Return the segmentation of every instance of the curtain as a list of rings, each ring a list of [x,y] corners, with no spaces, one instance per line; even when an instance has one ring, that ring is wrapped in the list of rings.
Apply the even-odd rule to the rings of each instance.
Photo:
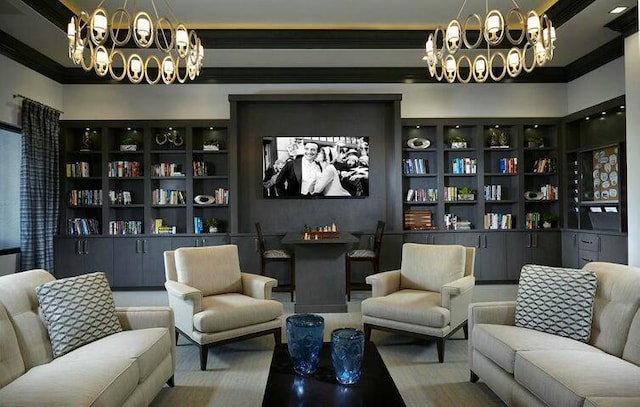
[[[21,270],[41,268],[54,273],[54,236],[57,230],[59,211],[59,112],[49,107],[30,100],[24,99],[22,103],[22,135],[23,133],[20,190],[21,256]]]

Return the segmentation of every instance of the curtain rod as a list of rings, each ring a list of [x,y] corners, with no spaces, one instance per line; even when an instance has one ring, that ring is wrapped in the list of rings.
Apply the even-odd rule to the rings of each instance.
[[[58,109],[56,109],[52,107],[38,101],[25,96],[20,94],[13,94],[13,98],[20,98],[33,102],[51,109],[61,114],[64,114],[64,112]]]

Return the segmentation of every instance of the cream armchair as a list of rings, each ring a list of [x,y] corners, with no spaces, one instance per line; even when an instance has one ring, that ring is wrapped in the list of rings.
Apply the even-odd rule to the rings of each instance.
[[[468,337],[467,324],[467,315],[475,280],[473,276],[475,256],[475,248],[467,248],[457,245],[433,245],[405,243],[402,250],[401,269],[375,274],[367,277],[366,282],[372,286],[372,297],[363,301],[361,305],[366,340],[370,340],[371,330],[375,329],[403,333],[421,338],[436,339],[439,363],[444,361],[444,341],[462,326],[466,338]]]
[[[270,299],[272,290],[277,284],[277,280],[259,275],[244,273],[240,271],[237,246],[231,245],[210,247],[184,248],[164,252],[164,257],[166,280],[165,286],[168,293],[169,303],[175,314],[176,337],[181,334],[200,347],[200,370],[206,370],[208,351],[209,347],[235,341],[273,333],[277,345],[281,342],[281,334],[283,307],[281,303]]]

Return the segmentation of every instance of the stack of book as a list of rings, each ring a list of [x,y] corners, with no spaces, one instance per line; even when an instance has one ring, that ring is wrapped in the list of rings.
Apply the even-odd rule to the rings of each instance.
[[[68,199],[69,206],[78,206],[82,205],[87,206],[98,206],[102,205],[102,190],[76,190],[74,189],[69,192],[69,201]]]
[[[99,225],[99,221],[95,219],[77,218],[72,219],[67,219],[67,235],[93,235],[100,234]]]
[[[526,214],[526,229],[538,229],[540,224],[541,216],[539,212],[532,212]]]
[[[502,190],[501,185],[488,185],[484,187],[484,199],[488,201],[496,201],[502,200]]]
[[[209,175],[209,165],[207,162],[203,161],[193,161],[193,175],[196,176],[205,176]]]
[[[532,169],[534,173],[554,173],[556,170],[556,162],[555,158],[544,157],[546,158],[540,158],[534,161]]]
[[[554,186],[550,184],[547,184],[541,187],[541,191],[543,194],[543,200],[557,200],[558,198],[558,187]]]
[[[455,231],[456,230],[471,230],[472,228],[472,224],[470,221],[466,220],[457,220],[454,224]]]
[[[153,205],[178,205],[185,204],[186,191],[158,189],[154,189],[152,193],[152,201]]]
[[[128,221],[109,221],[109,235],[128,235],[132,234],[135,235],[143,233],[143,226],[141,221],[130,220]]]
[[[434,202],[438,200],[438,189],[409,189],[407,193],[406,202]]]
[[[139,162],[131,161],[114,161],[108,163],[108,177],[138,177],[142,175],[141,171],[141,167]]]
[[[176,163],[159,163],[152,165],[151,171],[152,169],[152,176],[164,177],[169,176],[181,176],[185,175],[180,171],[180,165]]]
[[[512,229],[512,214],[488,213],[484,215],[484,229]]]
[[[517,166],[517,160],[516,156],[511,158],[503,158],[499,160],[499,173],[506,174],[517,174],[518,171]]]
[[[427,161],[422,158],[415,158],[413,159],[403,159],[404,173],[407,175],[421,175],[429,173],[429,165],[428,161]]]
[[[85,178],[90,177],[90,167],[88,162],[78,162],[74,163],[66,164],[66,177],[71,178]]]
[[[152,235],[153,234],[176,234],[177,230],[176,226],[172,226],[164,225],[163,223],[163,219],[153,219],[151,230]]]
[[[456,158],[452,160],[452,172],[455,174],[475,174],[477,169],[477,163],[476,159],[470,158]]]

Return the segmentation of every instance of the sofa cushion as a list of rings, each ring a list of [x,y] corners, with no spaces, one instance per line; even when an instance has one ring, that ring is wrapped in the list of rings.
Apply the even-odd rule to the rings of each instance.
[[[640,366],[640,308],[636,313],[634,317],[630,326],[629,334],[625,345],[622,357],[623,359]]]
[[[21,354],[26,370],[38,365],[50,362],[53,358],[51,346],[46,326],[38,313],[38,301],[36,295],[35,288],[41,284],[56,280],[51,274],[42,269],[35,269],[0,277],[0,300],[4,306],[9,316],[17,336]]]
[[[106,358],[113,358],[132,359],[137,361],[140,376],[139,383],[143,382],[171,352],[172,341],[171,334],[167,328],[148,328],[146,329],[126,330],[103,338],[79,348],[65,355],[64,358],[79,360],[91,358],[97,355]]]
[[[640,268],[610,263],[598,262],[593,262],[585,265],[583,269],[592,271],[596,273],[598,280],[591,338],[590,343],[608,353],[618,356],[622,356],[625,349],[625,344],[630,340],[636,344],[640,344],[640,333],[637,329],[634,333],[630,331],[631,322],[636,314],[640,305]],[[629,360],[634,360],[637,364],[640,357],[640,352],[635,357],[628,353]],[[634,349],[629,349],[630,353]]]
[[[454,281],[463,277],[465,272],[466,252],[464,247],[459,245],[432,245],[409,243],[405,243],[402,248],[400,288],[431,291],[439,292],[441,287],[447,283]]]
[[[15,380],[9,385],[0,389],[0,406],[9,407],[43,406],[52,407],[87,406],[122,406],[137,387],[139,374],[136,361],[132,359],[120,358],[104,358],[99,354],[94,354],[92,359],[81,358],[73,359],[64,357],[58,358],[47,364],[41,365],[33,368]]]
[[[0,388],[6,385],[25,372],[25,366],[20,351],[15,331],[4,306],[0,302]]]
[[[595,273],[585,270],[568,269],[534,265],[526,265],[522,267],[516,302],[515,326],[527,328],[588,342],[591,332],[592,314],[597,282]]]
[[[41,285],[36,288],[36,292],[43,316],[46,321],[54,357],[59,357],[81,346],[122,330],[117,316],[111,291],[104,273],[98,272],[50,282]]]
[[[385,296],[365,299],[361,304],[362,314],[367,316],[429,327],[441,328],[449,325],[450,321],[450,312],[448,309],[441,307],[441,296],[439,292],[434,292],[418,290],[403,289]]]
[[[223,246],[188,248],[178,248],[174,253],[177,276],[177,281],[200,290],[204,296],[231,293],[238,293],[242,292],[241,274],[237,246],[233,245],[221,245]]]
[[[623,397],[640,397],[640,368],[617,357],[601,352],[588,352],[568,350],[548,350],[546,351],[519,351],[516,356],[514,376],[515,380],[539,398],[549,406],[578,407],[583,406],[585,398],[592,396]]]
[[[262,300],[239,294],[230,293],[207,297],[202,298],[202,311],[197,313],[193,317],[194,326],[199,332],[211,333],[220,332],[274,320],[283,314],[283,307],[280,302],[272,300]]]
[[[475,324],[471,336],[472,346],[506,371],[513,375],[516,353],[520,351],[545,350],[577,350],[586,352],[603,353],[599,349],[579,341],[530,329],[505,325],[481,324]]]

